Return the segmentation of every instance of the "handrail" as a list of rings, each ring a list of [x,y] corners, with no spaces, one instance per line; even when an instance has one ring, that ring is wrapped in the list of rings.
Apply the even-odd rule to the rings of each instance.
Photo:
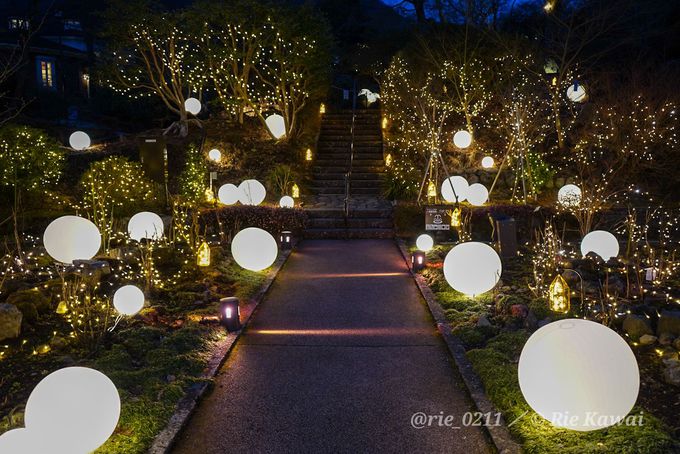
[[[357,81],[355,76],[353,80],[352,99],[352,119],[350,133],[350,161],[348,171],[345,175],[345,187],[344,210],[345,223],[347,224],[347,220],[349,217],[349,213],[351,190],[351,183],[354,155],[354,141],[355,137],[354,133],[355,129],[356,109],[356,89]]]

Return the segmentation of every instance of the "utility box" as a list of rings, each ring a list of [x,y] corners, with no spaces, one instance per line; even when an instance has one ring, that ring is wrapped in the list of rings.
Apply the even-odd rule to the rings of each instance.
[[[506,258],[512,258],[517,256],[518,252],[517,230],[515,218],[496,219],[496,232],[498,247],[501,253],[501,257]]]
[[[229,332],[234,332],[241,329],[240,314],[240,306],[239,299],[235,297],[228,297],[220,300],[220,312],[219,316],[220,322]]]

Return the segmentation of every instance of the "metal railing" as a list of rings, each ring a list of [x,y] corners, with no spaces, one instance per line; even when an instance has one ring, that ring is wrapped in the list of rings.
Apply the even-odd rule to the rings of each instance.
[[[356,91],[357,81],[355,76],[353,81],[352,96],[352,118],[350,132],[350,160],[348,170],[345,176],[345,186],[344,209],[345,224],[347,225],[347,221],[349,217],[351,190],[351,183],[353,166],[354,156],[355,127],[356,113]]]

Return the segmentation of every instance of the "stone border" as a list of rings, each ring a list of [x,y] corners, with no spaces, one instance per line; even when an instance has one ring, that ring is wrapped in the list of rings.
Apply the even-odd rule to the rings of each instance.
[[[422,276],[411,270],[409,254],[403,240],[396,239],[397,245],[408,268],[428,307],[431,314],[435,320],[437,327],[447,346],[462,377],[469,394],[478,410],[482,413],[500,413],[490,401],[485,392],[481,379],[476,373],[467,357],[463,343],[459,338],[452,334],[450,326],[443,309]],[[499,453],[504,454],[513,454],[522,452],[520,445],[512,438],[505,421],[501,414],[500,424],[485,426],[491,438]]]
[[[212,352],[206,371],[199,377],[206,380],[211,380],[217,373],[249,322],[255,310],[262,301],[283,266],[292,252],[293,251],[281,251],[279,257],[269,272],[265,281],[259,290],[251,299],[250,309],[246,316],[241,330],[237,332],[228,334],[225,339],[216,344]],[[156,435],[148,452],[150,454],[164,454],[169,453],[178,435],[187,424],[202,397],[212,383],[206,382],[191,387],[177,405],[176,409],[163,430]]]

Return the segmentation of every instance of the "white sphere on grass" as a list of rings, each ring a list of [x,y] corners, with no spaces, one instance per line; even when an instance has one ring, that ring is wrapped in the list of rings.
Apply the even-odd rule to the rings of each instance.
[[[467,295],[478,295],[489,291],[498,283],[502,270],[502,262],[496,251],[488,245],[480,242],[466,242],[454,246],[445,257],[443,268],[445,279],[452,288]]]
[[[185,99],[185,110],[194,116],[199,114],[202,108],[201,102],[197,99],[193,97],[192,97]]]
[[[466,200],[469,187],[468,181],[463,176],[453,176],[444,180],[441,186],[441,195],[444,200],[451,203],[461,202]]]
[[[426,234],[422,234],[416,238],[416,246],[420,251],[426,252],[432,249],[434,245],[434,240],[430,235]]]
[[[482,167],[486,169],[493,168],[495,164],[494,158],[490,156],[487,156],[483,158],[481,162]]]
[[[49,440],[41,439],[40,434],[32,432],[25,428],[17,428],[6,432],[0,435],[0,453],[35,454],[42,454],[48,452],[54,453],[56,452],[50,444]]]
[[[79,151],[87,149],[91,146],[91,140],[88,134],[82,131],[76,131],[70,135],[69,139],[69,143],[72,148]]]
[[[534,332],[524,346],[519,360],[518,373],[520,389],[530,407],[557,427],[580,431],[598,430],[618,423],[631,411],[637,399],[639,388],[639,370],[635,356],[628,345],[621,336],[604,325],[583,319],[566,319],[551,323]]]
[[[586,91],[583,85],[579,84],[574,84],[567,88],[566,95],[570,101],[580,103],[586,101]]]
[[[211,149],[208,154],[209,159],[215,162],[219,162],[221,159],[221,154],[220,150],[216,149]]]
[[[245,205],[258,205],[263,202],[266,196],[266,189],[260,182],[254,179],[249,179],[242,182],[239,186],[239,201]]]
[[[482,206],[487,202],[489,197],[489,193],[486,187],[482,184],[478,183],[475,183],[469,186],[467,194],[467,201],[471,204],[475,206]]]
[[[281,208],[293,208],[294,206],[294,199],[290,196],[285,196],[281,197],[279,204]]]
[[[241,193],[238,187],[234,184],[228,183],[220,187],[218,191],[218,198],[219,202],[225,205],[232,205],[239,201]]]
[[[558,194],[558,203],[563,206],[568,207],[575,207],[580,205],[582,197],[582,193],[581,189],[577,186],[573,184],[566,184],[559,189]]]
[[[162,220],[159,215],[151,212],[141,212],[134,215],[128,222],[128,233],[133,240],[140,241],[143,239],[158,240],[162,238],[164,234],[164,225]]]
[[[464,149],[469,147],[472,143],[472,136],[470,132],[466,130],[460,130],[455,133],[453,139],[454,145],[459,148]]]
[[[281,115],[277,114],[273,114],[268,116],[265,120],[265,122],[269,130],[276,139],[280,139],[282,137],[286,135],[285,123],[284,119]]]
[[[45,230],[43,236],[43,241],[46,251],[52,258],[58,262],[70,264],[75,260],[88,260],[95,256],[101,247],[101,235],[95,224],[88,220],[79,216],[67,215],[58,218],[51,222]]]
[[[580,247],[581,252],[584,257],[589,253],[592,252],[598,255],[605,261],[607,261],[618,256],[619,252],[619,244],[617,238],[609,232],[601,230],[596,230],[589,233],[582,239]]]
[[[114,293],[113,300],[113,304],[116,310],[122,315],[132,316],[138,313],[143,308],[145,301],[144,293],[137,286],[131,285],[126,285],[121,287]]]
[[[262,229],[254,227],[249,227],[238,232],[232,240],[231,247],[231,252],[233,257],[237,264],[243,268],[253,271],[260,271],[269,267],[273,264],[278,255],[278,246],[276,241],[272,235],[266,231]]]

